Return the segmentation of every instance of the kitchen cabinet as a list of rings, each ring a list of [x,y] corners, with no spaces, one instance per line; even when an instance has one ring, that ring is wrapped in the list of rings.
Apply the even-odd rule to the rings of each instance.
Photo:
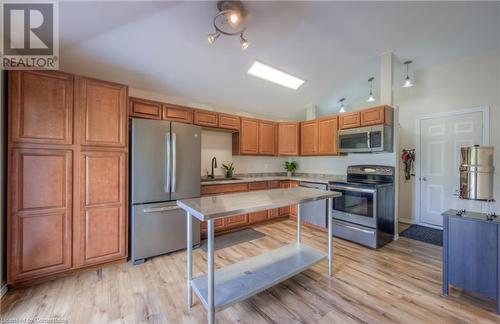
[[[270,209],[268,213],[268,216],[270,219],[280,217],[279,208],[273,208],[275,209]],[[268,181],[268,189],[275,189],[280,188],[280,181],[278,180]]]
[[[78,76],[76,78],[76,96],[75,100],[80,118],[80,123],[79,127],[81,136],[80,141],[81,145],[115,147],[127,147],[127,94],[128,96],[127,87],[122,85]]]
[[[129,102],[129,115],[132,117],[138,117],[152,119],[156,119],[158,120],[162,118],[162,104],[158,102],[137,98],[130,97]]]
[[[239,116],[221,113],[219,113],[218,116],[218,127],[222,129],[225,129],[239,131],[240,129],[241,118]]]
[[[300,149],[299,145],[300,127],[300,123],[296,122],[279,122],[277,128],[278,126],[278,155],[283,156],[298,156]]]
[[[359,127],[361,126],[361,115],[359,111],[356,112],[346,113],[344,113],[339,115],[339,129],[347,129]]]
[[[457,216],[457,210],[448,210],[443,213],[443,274],[442,278],[443,284],[443,295],[447,297],[450,285],[456,286],[483,299],[495,300],[496,311],[500,316],[500,223],[499,219],[487,220],[486,214],[471,212],[467,212],[461,216]]]
[[[275,123],[271,122],[259,120],[259,128],[258,132],[259,142],[259,155],[275,155]]]
[[[8,237],[7,247],[8,251],[8,285],[28,284],[49,279],[77,269],[127,259],[127,235],[128,129],[127,125],[128,111],[128,88],[124,85],[53,71],[10,71],[8,85],[8,113],[9,117],[8,152],[8,207],[7,211]]]
[[[215,112],[211,111],[199,110],[195,110],[194,113],[194,124],[201,126],[212,127],[216,128],[217,126],[218,128],[218,114]]]
[[[126,177],[126,165],[127,157],[125,152],[110,152],[93,150],[81,152],[80,171],[81,176],[80,181],[82,187],[80,192],[81,196],[80,201],[81,207],[79,220],[80,224],[80,256],[79,261],[80,265],[88,265],[110,261],[126,256],[126,207],[125,200],[127,190]]]
[[[285,206],[287,207],[282,207],[278,209],[279,216],[288,216],[290,213],[290,206]],[[282,188],[290,188],[290,181],[284,180],[286,181],[280,181],[279,187]]]
[[[255,223],[267,221],[267,220],[282,217],[289,216],[290,212],[290,207],[285,207],[286,213],[280,213],[280,208],[270,209],[270,210],[246,214],[238,215],[224,218],[220,218],[214,221],[214,228],[216,233],[224,232],[244,227]],[[280,183],[286,183],[286,187],[290,187],[292,182],[295,186],[296,181],[284,181],[274,180],[272,181],[262,181],[243,183],[234,183],[210,185],[202,185],[201,190],[202,196],[211,195],[216,195],[250,191],[257,190],[262,190],[273,189],[283,187]],[[202,238],[206,238],[207,226],[206,222],[201,222],[201,234]]]
[[[14,148],[9,156],[10,168],[9,184],[10,210],[8,217],[8,224],[10,232],[8,246],[8,279],[9,283],[48,275],[70,269],[73,265],[72,260],[72,154],[71,150],[59,149],[24,148]]]
[[[301,137],[300,144],[301,150],[301,155],[316,155],[318,152],[318,120],[312,120],[310,121],[306,121],[301,123],[301,128],[300,133]]]
[[[275,123],[272,122],[242,117],[241,120],[241,127],[239,133],[233,133],[233,155],[276,155]]]
[[[228,184],[210,185],[205,185],[201,187],[201,195],[213,195],[225,193],[229,193],[244,192],[248,191],[248,184],[246,183],[232,183]]]
[[[241,123],[240,132],[236,133],[233,133],[233,155],[258,155],[259,151],[259,121],[256,119],[245,118],[241,117]]]
[[[361,126],[369,126],[383,124],[392,124],[392,108],[385,106],[381,106],[362,110],[360,113]]]
[[[239,227],[244,226],[248,224],[248,215],[244,214],[240,215],[239,215],[228,217],[226,219],[226,227],[228,228]]]
[[[263,210],[265,211],[261,211],[248,214],[248,220],[250,224],[264,221],[268,219],[268,210]],[[260,182],[253,182],[249,183],[249,191],[266,190],[268,189],[268,183],[267,181],[264,181]]]
[[[318,155],[338,155],[338,117],[328,117],[322,118],[318,120]]]
[[[193,109],[185,107],[169,104],[163,104],[163,112],[162,119],[191,124],[193,123]]]
[[[61,144],[73,144],[73,76],[65,73],[51,71],[47,72],[41,71],[9,71],[9,84],[10,122],[9,126],[12,141],[18,143]]]

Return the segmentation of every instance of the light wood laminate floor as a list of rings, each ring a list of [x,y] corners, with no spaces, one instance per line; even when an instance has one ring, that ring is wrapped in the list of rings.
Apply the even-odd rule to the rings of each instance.
[[[441,248],[405,238],[401,238],[381,249],[374,251],[340,239],[334,239],[334,278],[327,277],[327,263],[323,262],[296,276],[243,302],[215,314],[217,323],[434,323],[500,323],[500,317],[495,315],[492,306],[464,296],[458,296],[446,298],[441,296]],[[195,306],[190,310],[186,308],[185,267],[186,253],[180,252],[156,258],[138,266],[122,264],[76,275],[28,288],[8,292],[1,300],[1,319],[50,318],[65,319],[72,323],[206,323],[206,313],[195,296]],[[255,227],[267,235],[263,238],[216,251],[216,266],[220,267],[286,244],[295,239],[295,223],[289,220]],[[324,232],[303,228],[303,242],[326,251],[326,236]],[[206,256],[200,248],[194,251],[194,274],[200,274],[206,270]]]

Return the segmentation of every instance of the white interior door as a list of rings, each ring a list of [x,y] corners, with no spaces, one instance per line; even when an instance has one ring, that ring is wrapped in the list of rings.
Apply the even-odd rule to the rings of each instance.
[[[466,208],[472,210],[480,208],[477,202],[466,202],[458,199],[457,195],[459,184],[460,147],[478,144],[483,145],[483,112],[473,112],[456,115],[424,119],[420,121],[420,203],[420,225],[442,226],[442,212],[450,208]]]

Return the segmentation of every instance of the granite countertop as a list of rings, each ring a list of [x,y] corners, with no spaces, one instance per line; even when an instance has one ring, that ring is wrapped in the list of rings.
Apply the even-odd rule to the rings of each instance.
[[[324,199],[340,197],[341,193],[333,191],[323,190],[301,187],[290,188],[263,190],[215,196],[208,196],[197,198],[178,200],[177,205],[197,218],[202,221],[224,217],[260,211],[275,208],[283,207],[295,204]]]
[[[480,221],[497,224],[500,224],[500,215],[489,220],[488,221],[487,216],[485,213],[481,213],[477,212],[467,211],[462,215],[457,215],[458,210],[452,209],[442,212],[442,216],[453,217],[455,217],[470,220]]]
[[[232,180],[224,180],[224,178],[220,178],[220,181],[216,180],[206,181],[201,180],[201,185],[213,185],[224,184],[243,183],[264,181],[287,180],[313,182],[327,184],[331,181],[345,180],[346,175],[331,175],[309,174],[300,174],[289,177],[285,175],[263,175],[259,176],[247,175],[235,175],[236,179]]]

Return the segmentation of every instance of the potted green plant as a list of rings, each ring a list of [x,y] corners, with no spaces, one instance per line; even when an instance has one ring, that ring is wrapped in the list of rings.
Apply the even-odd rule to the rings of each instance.
[[[232,162],[228,164],[222,164],[222,168],[225,172],[225,174],[226,178],[230,178],[229,179],[233,177],[234,167]]]
[[[291,177],[293,173],[298,167],[298,165],[297,161],[285,161],[284,165],[286,170],[287,170],[287,176]]]

